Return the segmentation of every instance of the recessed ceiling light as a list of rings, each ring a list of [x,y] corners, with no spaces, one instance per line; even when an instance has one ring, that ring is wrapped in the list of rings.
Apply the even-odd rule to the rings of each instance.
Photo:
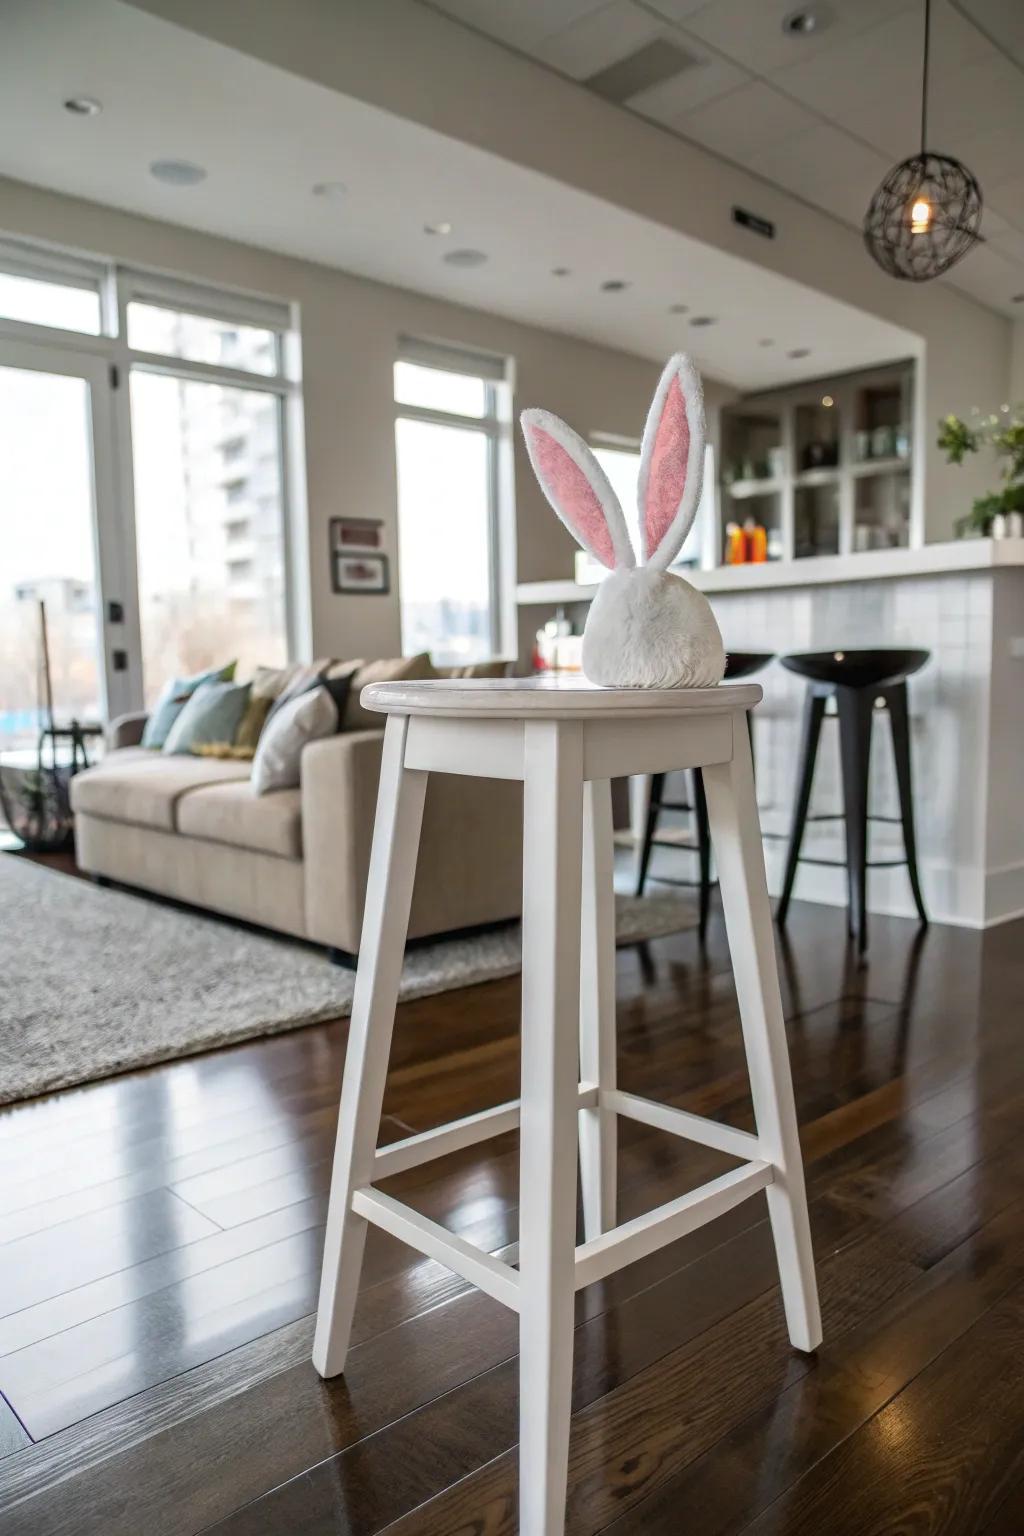
[[[448,264],[462,268],[473,268],[481,266],[489,260],[487,253],[476,249],[468,248],[459,248],[445,253],[442,259]]]
[[[810,355],[810,349],[802,347],[793,349],[787,350],[787,357],[791,359],[801,359]]]
[[[453,225],[447,221],[441,221],[434,223],[426,223],[423,227],[424,233],[433,236],[446,236],[452,233]]]
[[[674,303],[669,308],[670,313],[682,315],[688,312],[689,306],[682,303]]]
[[[808,5],[796,9],[788,13],[782,21],[782,29],[785,34],[798,38],[805,37],[822,30],[827,26],[831,18],[827,9],[819,5]]]
[[[166,184],[176,186],[193,186],[205,180],[208,174],[205,168],[191,162],[167,159],[154,161],[149,165],[150,173],[156,179]]]
[[[827,394],[822,397],[821,403],[823,407],[830,408],[834,406],[834,400],[832,396]]]
[[[561,278],[570,275],[572,269],[562,266],[551,268],[551,275]]]
[[[81,116],[90,117],[98,115],[102,112],[102,105],[97,99],[86,96],[66,98],[63,103],[65,110],[72,114]]]
[[[713,325],[717,322],[717,317],[702,315],[692,317],[689,323],[694,327],[705,327]]]
[[[610,279],[602,282],[600,286],[602,291],[609,292],[619,292],[625,290],[629,285],[626,280],[616,279]]]
[[[319,198],[330,199],[336,199],[344,197],[347,193],[347,185],[340,181],[324,181],[314,184],[311,190],[313,195]]]

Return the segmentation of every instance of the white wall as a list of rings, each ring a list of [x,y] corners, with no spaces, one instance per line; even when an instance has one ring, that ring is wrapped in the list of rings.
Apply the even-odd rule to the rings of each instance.
[[[867,257],[859,231],[573,83],[412,0],[289,0],[287,7],[240,0],[131,0],[137,7],[297,74],[565,182],[913,330],[922,338],[926,352],[920,379],[926,538],[932,541],[950,538],[954,520],[991,486],[990,466],[976,459],[958,469],[947,466],[935,443],[938,419],[946,413],[996,409],[1010,385],[1012,323],[942,283],[915,284],[891,280]],[[735,202],[753,208],[776,224],[777,238],[768,243],[732,224],[729,211]]]
[[[658,367],[649,361],[282,256],[0,178],[0,230],[98,253],[122,262],[154,266],[213,283],[258,291],[299,304],[303,360],[313,653],[341,657],[391,655],[400,653],[399,601],[394,586],[390,596],[341,596],[331,593],[328,554],[328,521],[333,514],[366,515],[383,518],[393,571],[397,574],[396,499],[392,367],[400,334],[426,335],[515,357],[518,407],[538,403],[567,417],[584,435],[594,430],[639,436],[657,377]],[[522,581],[571,576],[575,545],[540,494],[516,432],[518,576]],[[731,393],[712,381],[704,381],[710,416]]]

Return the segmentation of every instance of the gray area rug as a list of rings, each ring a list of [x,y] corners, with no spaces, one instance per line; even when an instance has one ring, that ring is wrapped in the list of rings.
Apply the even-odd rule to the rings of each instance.
[[[331,964],[322,951],[52,871],[21,858],[0,854],[0,1105],[132,1069],[349,1014],[355,974]],[[406,957],[400,995],[404,1001],[516,974],[520,968],[520,929],[516,923],[478,936],[439,941],[412,948]],[[696,926],[694,905],[672,894],[640,898],[617,897],[617,934],[619,943],[654,937]]]

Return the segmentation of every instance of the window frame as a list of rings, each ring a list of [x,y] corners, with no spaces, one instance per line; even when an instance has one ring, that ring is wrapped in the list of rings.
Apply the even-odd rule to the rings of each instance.
[[[95,288],[100,298],[101,331],[99,335],[0,317],[0,340],[28,344],[43,359],[58,352],[84,354],[106,362],[110,401],[110,447],[115,473],[110,506],[98,511],[116,530],[124,550],[124,567],[132,576],[116,596],[124,608],[124,627],[116,639],[107,636],[106,645],[126,645],[132,660],[125,696],[130,708],[143,708],[143,686],[130,389],[130,372],[136,370],[277,396],[281,456],[282,545],[286,652],[290,659],[312,654],[311,583],[303,453],[304,431],[298,305],[266,295],[212,285],[158,269],[132,266],[90,253],[53,246],[0,230],[0,271],[71,287]],[[274,374],[265,374],[135,349],[128,346],[127,310],[133,300],[225,322],[268,329],[277,336]]]
[[[438,426],[474,431],[487,439],[488,516],[487,521],[490,654],[485,660],[501,660],[517,654],[515,607],[515,530],[512,432],[513,359],[444,342],[400,336],[394,364],[403,362],[479,379],[485,386],[485,408],[483,416],[469,416],[455,412],[402,403],[394,398],[394,375],[392,381],[394,416],[396,479],[396,533],[399,611],[401,625],[400,515],[397,498],[397,425],[400,420],[414,420]]]

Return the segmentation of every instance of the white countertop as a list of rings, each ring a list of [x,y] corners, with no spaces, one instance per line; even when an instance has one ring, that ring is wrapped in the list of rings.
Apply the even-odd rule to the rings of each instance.
[[[712,593],[869,581],[950,572],[1024,566],[1024,539],[968,539],[921,546],[916,549],[900,549],[731,566],[681,572],[697,589]],[[521,606],[548,606],[591,601],[598,584],[580,585],[570,579],[521,583],[517,589],[517,603]]]

